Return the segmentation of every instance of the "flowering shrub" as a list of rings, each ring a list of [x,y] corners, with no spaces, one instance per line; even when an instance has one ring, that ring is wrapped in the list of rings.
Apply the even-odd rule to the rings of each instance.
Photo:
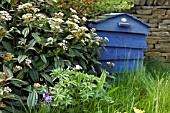
[[[52,0],[33,0],[30,2],[26,2],[23,0],[15,0],[1,1],[0,20],[0,71],[5,72],[8,76],[12,76],[17,79],[23,80],[28,82],[28,84],[21,88],[15,88],[15,94],[20,95],[24,95],[23,99],[28,96],[28,91],[32,91],[28,86],[38,82],[43,83],[49,83],[53,84],[51,77],[49,76],[50,70],[57,68],[66,68],[71,67],[76,69],[81,67],[82,71],[83,70],[90,73],[95,72],[94,65],[100,63],[95,59],[100,55],[99,50],[102,45],[108,39],[96,38],[95,29],[89,29],[84,26],[86,21],[86,17],[79,17],[76,11],[72,7],[67,10],[62,10],[60,5],[62,1]],[[30,96],[37,95],[37,93],[33,91],[33,93],[29,94]],[[27,102],[29,106],[32,106],[31,103]],[[79,65],[80,67],[75,67]]]

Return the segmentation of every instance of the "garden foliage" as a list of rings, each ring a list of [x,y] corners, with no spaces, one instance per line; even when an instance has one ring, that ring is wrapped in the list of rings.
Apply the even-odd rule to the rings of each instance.
[[[133,5],[135,0],[63,0],[63,1],[62,5],[61,5],[63,9],[67,8],[68,6],[72,6],[76,11],[77,9],[78,14],[82,16],[83,15],[87,15],[89,19],[90,18],[95,18],[95,16],[101,15],[106,13],[121,12],[126,9],[129,9],[134,6]]]
[[[101,37],[95,38],[96,36],[95,29],[89,29],[83,25],[85,24],[87,18],[83,17],[79,17],[74,9],[70,8],[67,10],[62,9],[61,5],[62,1],[58,0],[32,0],[28,1],[22,0],[1,0],[0,11],[0,71],[4,74],[0,74],[2,77],[0,78],[11,77],[19,80],[26,81],[22,84],[15,83],[15,87],[11,86],[12,90],[11,92],[24,97],[20,99],[24,99],[28,96],[28,92],[32,92],[32,87],[34,83],[42,83],[53,84],[52,79],[49,74],[51,70],[59,68],[63,68],[64,69],[72,67],[74,69],[78,67],[86,72],[93,73],[95,72],[94,65],[101,63],[96,60],[100,54],[99,50],[102,45],[108,39],[102,39]],[[1,89],[4,90],[5,87],[10,86],[7,81],[2,81],[6,83],[2,85]]]

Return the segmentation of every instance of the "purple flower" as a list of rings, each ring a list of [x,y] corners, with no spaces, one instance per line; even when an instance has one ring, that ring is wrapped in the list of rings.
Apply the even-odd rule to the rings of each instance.
[[[52,101],[52,100],[51,96],[46,96],[48,97],[44,98],[47,103],[48,101],[48,103]]]
[[[47,92],[43,94],[43,98],[44,98],[46,102],[51,102],[52,100],[51,96],[49,96],[49,92],[47,90]]]

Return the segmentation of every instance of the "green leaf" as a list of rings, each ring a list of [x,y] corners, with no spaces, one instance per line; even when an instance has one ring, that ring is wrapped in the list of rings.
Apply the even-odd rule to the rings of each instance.
[[[3,46],[8,52],[13,53],[14,51],[13,47],[10,45],[11,44],[4,41],[2,41]]]
[[[4,66],[3,67],[3,71],[8,74],[9,77],[13,77],[13,73],[12,72],[8,67]]]
[[[106,95],[108,95],[118,90],[119,88],[120,87],[116,87],[112,89],[107,92]]]
[[[69,35],[64,39],[70,39],[75,38],[71,35]]]
[[[57,57],[54,58],[55,64],[54,63],[55,67],[56,68],[63,68],[64,66],[64,62],[61,58]]]
[[[35,32],[37,33],[32,33],[32,35],[37,42],[40,43],[41,41],[41,37],[40,39],[39,33]]]
[[[95,59],[91,59],[91,61],[92,61],[96,64],[101,64],[101,62],[100,62]]]
[[[28,50],[33,48],[34,44],[35,46],[36,41],[37,40],[33,39],[29,42],[28,46]]]
[[[23,29],[22,33],[24,36],[25,38],[29,33],[29,28],[27,27]]]
[[[32,107],[36,106],[36,105],[38,101],[38,95],[36,91],[32,91],[34,92],[29,93],[29,95],[27,99],[27,103],[28,107],[32,109]]]
[[[98,87],[98,91],[101,91],[103,88],[104,82],[105,84],[106,74],[106,70],[103,70],[102,74],[101,75],[100,80],[97,87]]]
[[[8,3],[11,3],[11,0],[7,0]]]
[[[43,63],[47,63],[47,62],[46,58],[44,54],[42,54],[40,55],[41,59],[45,62]]]
[[[39,73],[43,76],[41,77],[45,77],[43,78],[52,84],[53,84],[52,78],[46,74],[44,73]]]
[[[29,72],[29,74],[31,78],[34,82],[38,82],[39,80],[39,75],[37,70],[33,69],[32,68]]]
[[[18,62],[20,63],[25,60],[25,58],[28,56],[24,55],[19,55],[18,58]]]
[[[23,79],[24,77],[24,75],[27,71],[28,73],[28,68],[24,67],[18,74],[16,77],[18,79]]]

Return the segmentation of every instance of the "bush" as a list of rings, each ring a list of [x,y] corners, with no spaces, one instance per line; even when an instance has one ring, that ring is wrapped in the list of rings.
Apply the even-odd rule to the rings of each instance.
[[[11,92],[21,96],[19,97],[25,101],[27,100],[25,99],[28,95],[27,91],[31,91],[31,86],[35,83],[49,83],[53,84],[51,77],[49,75],[50,71],[57,68],[61,68],[65,69],[69,67],[76,68],[78,67],[86,72],[93,73],[95,72],[94,65],[101,63],[96,60],[100,55],[99,50],[102,44],[108,39],[96,38],[95,29],[87,29],[84,25],[86,18],[84,17],[81,18],[77,16],[77,12],[73,9],[69,7],[69,10],[61,10],[61,1],[51,0],[32,0],[32,2],[25,2],[25,0],[9,0],[7,1],[1,1],[0,22],[0,71],[4,72],[9,76],[25,81],[28,83],[21,87],[17,87],[10,86],[14,90]],[[15,105],[21,105],[10,102],[10,104]]]
[[[79,15],[87,15],[89,19],[90,18],[95,18],[95,16],[101,15],[106,13],[121,12],[126,9],[131,9],[129,8],[133,7],[133,4],[135,0],[72,0],[74,1],[68,0],[59,0],[64,2],[61,2],[61,8],[64,9],[69,7],[73,7],[77,11]]]
[[[67,70],[60,69],[56,69],[51,72],[53,83],[54,81],[54,86],[41,85],[39,83],[35,83],[34,86],[34,91],[30,94],[36,93],[42,95],[41,104],[42,108],[48,108],[45,110],[49,110],[51,109],[46,106],[50,106],[52,111],[53,110],[55,110],[58,112],[78,112],[75,108],[79,106],[79,108],[82,108],[82,111],[89,109],[84,106],[88,104],[86,103],[91,103],[100,101],[104,101],[108,104],[112,103],[113,102],[111,97],[108,95],[103,86],[105,83],[106,74],[103,70],[103,72],[100,78],[93,75],[89,75],[81,72],[77,72],[76,70],[71,70],[67,69]],[[29,100],[28,98],[28,103],[29,103],[33,104],[32,100],[35,100],[36,96],[37,95],[31,96],[31,95],[27,98],[31,97]],[[36,103],[36,102],[34,103],[35,105]]]

